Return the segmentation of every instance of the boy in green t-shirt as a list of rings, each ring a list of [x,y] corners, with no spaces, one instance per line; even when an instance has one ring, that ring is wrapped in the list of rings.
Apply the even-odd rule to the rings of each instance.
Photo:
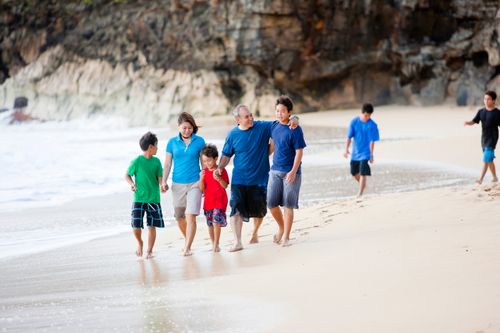
[[[134,193],[134,200],[132,208],[132,226],[134,235],[138,243],[136,254],[139,258],[143,256],[143,242],[141,237],[143,226],[143,219],[146,213],[148,230],[148,247],[146,257],[148,259],[153,257],[153,248],[156,237],[156,227],[163,228],[164,224],[160,203],[160,187],[162,192],[166,192],[166,188],[162,185],[162,168],[160,160],[156,157],[158,140],[155,134],[148,132],[140,138],[140,144],[143,154],[134,159],[131,163],[125,176],[125,178]]]

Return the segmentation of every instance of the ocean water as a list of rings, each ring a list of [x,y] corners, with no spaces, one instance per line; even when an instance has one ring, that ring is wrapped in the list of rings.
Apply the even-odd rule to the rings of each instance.
[[[14,125],[6,125],[0,118],[0,167],[3,178],[0,188],[0,223],[2,230],[0,237],[0,259],[26,255],[108,236],[129,230],[131,192],[124,178],[130,160],[142,152],[137,141],[148,129],[157,134],[159,141],[158,157],[163,161],[166,142],[174,133],[163,128],[129,127],[125,119],[97,117],[68,122],[29,123]],[[303,159],[303,178],[300,203],[302,207],[325,201],[332,201],[352,196],[357,192],[357,186],[349,176],[349,163],[342,156],[345,130],[341,128],[305,128],[304,132],[308,146]],[[377,161],[373,168],[374,177],[370,179],[367,194],[393,192],[470,183],[474,176],[465,170],[454,169],[450,166],[414,161]],[[208,141],[222,147],[225,135],[231,127],[202,128],[199,133]],[[162,206],[167,223],[173,223],[170,190],[162,199]],[[232,173],[230,165],[227,172]]]

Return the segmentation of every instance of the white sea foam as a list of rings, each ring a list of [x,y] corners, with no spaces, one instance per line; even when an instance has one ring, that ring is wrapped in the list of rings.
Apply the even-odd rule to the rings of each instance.
[[[127,189],[123,180],[123,176],[130,160],[141,152],[138,145],[138,139],[148,128],[128,128],[126,119],[92,118],[88,119],[66,122],[26,123],[14,125],[0,125],[0,163],[3,179],[0,189],[0,212],[59,204],[78,198],[115,193]]]

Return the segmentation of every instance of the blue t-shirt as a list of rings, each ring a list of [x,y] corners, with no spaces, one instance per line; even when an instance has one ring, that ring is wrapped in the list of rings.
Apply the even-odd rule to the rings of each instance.
[[[379,141],[379,133],[377,124],[371,119],[365,122],[361,121],[361,120],[358,116],[351,121],[348,130],[347,138],[354,138],[354,141],[351,159],[355,161],[368,160],[370,159],[370,143],[375,141]]]
[[[232,176],[232,184],[251,186],[249,185],[267,186],[270,168],[268,154],[269,140],[271,136],[271,127],[274,122],[266,121],[254,121],[253,126],[247,130],[242,130],[237,127],[233,128],[229,133],[227,137],[222,151],[222,155],[229,157],[235,156],[233,162],[234,166]]]
[[[172,175],[173,182],[185,184],[195,182],[199,180],[200,166],[200,153],[205,144],[205,140],[201,137],[193,133],[189,145],[186,145],[179,134],[169,140],[165,151],[172,154],[173,168],[173,177]]]
[[[272,128],[271,137],[274,143],[275,147],[273,158],[273,164],[271,169],[284,172],[288,172],[292,169],[297,149],[301,149],[306,147],[303,132],[300,126],[292,130],[288,125],[284,125],[278,122],[275,122]],[[301,169],[300,165],[297,174],[301,174]]]

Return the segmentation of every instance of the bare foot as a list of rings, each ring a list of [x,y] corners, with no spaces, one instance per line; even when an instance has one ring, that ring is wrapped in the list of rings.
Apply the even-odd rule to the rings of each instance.
[[[135,252],[136,256],[138,257],[142,257],[143,253],[143,244],[142,242],[138,244],[138,247],[136,251]]]
[[[183,255],[186,256],[191,256],[192,254],[191,250],[190,249],[186,249],[185,251],[184,249]]]
[[[154,256],[152,252],[153,251],[148,251],[146,255],[146,259],[150,259],[155,257]]]
[[[278,245],[281,243],[281,237],[280,237],[276,234],[274,234],[273,237],[273,242]]]
[[[249,244],[255,244],[259,242],[258,237],[257,235],[253,235],[250,241],[249,240]]]
[[[220,252],[220,247],[219,246],[215,246],[213,249],[214,254],[215,253]]]
[[[498,182],[498,178],[493,178],[492,181],[492,183],[497,183]]]
[[[475,183],[479,185],[483,184],[482,183],[482,181],[478,179],[479,180],[475,180]]]
[[[283,241],[282,247],[288,247],[292,245],[289,241],[290,240],[286,239]]]
[[[235,252],[243,250],[243,248],[241,244],[237,244],[235,245],[228,249],[230,250],[227,251],[231,252]]]

